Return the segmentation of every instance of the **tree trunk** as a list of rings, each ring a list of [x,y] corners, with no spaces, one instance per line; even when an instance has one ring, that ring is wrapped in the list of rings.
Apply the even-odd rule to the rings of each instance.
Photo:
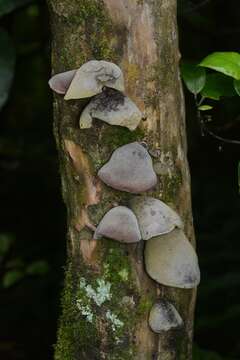
[[[59,324],[58,337],[55,353],[55,360],[133,359],[144,360],[153,359],[170,360],[191,359],[193,317],[196,291],[160,286],[149,278],[144,268],[143,257],[143,242],[128,245],[105,239],[96,241],[92,239],[93,235],[88,223],[98,224],[103,215],[109,209],[117,204],[127,204],[130,194],[114,190],[99,182],[96,176],[97,171],[109,158],[112,152],[121,145],[135,141],[144,141],[148,144],[158,176],[158,186],[149,195],[162,200],[169,204],[181,214],[185,225],[184,230],[190,241],[194,243],[190,191],[190,181],[186,153],[186,140],[184,112],[184,103],[178,66],[179,58],[176,12],[176,0],[49,0],[50,19],[52,30],[52,66],[55,73],[77,68],[85,62],[92,59],[112,61],[120,66],[124,75],[127,95],[133,100],[146,115],[146,119],[138,130],[131,132],[127,129],[108,125],[102,122],[89,129],[79,130],[79,114],[87,102],[81,100],[75,101],[66,101],[58,94],[54,99],[54,133],[59,153],[63,197],[68,213],[68,258],[64,290],[62,298],[62,314]],[[164,336],[155,334],[148,328],[148,315],[153,302],[160,298],[168,299],[174,304],[184,321],[184,329],[178,332],[166,332]],[[111,296],[101,307],[97,300],[90,296],[91,289],[98,291],[110,284]],[[108,322],[106,315],[109,310],[120,323]]]

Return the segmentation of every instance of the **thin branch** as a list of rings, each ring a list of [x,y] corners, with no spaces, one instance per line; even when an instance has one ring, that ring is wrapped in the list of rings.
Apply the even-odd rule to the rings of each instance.
[[[200,126],[201,124],[202,135],[204,136],[205,132],[206,133],[216,139],[222,142],[236,145],[240,145],[240,141],[239,140],[235,140],[226,138],[224,138],[214,133],[213,131],[209,130],[204,120],[201,117]]]

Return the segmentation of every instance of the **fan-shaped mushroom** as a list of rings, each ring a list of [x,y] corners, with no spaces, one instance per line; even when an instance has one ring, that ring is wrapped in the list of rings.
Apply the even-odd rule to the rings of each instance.
[[[103,182],[115,189],[135,193],[145,192],[155,186],[157,182],[157,177],[153,169],[152,160],[145,147],[136,142],[134,142],[120,147],[114,151],[109,161],[99,170],[98,175]]]
[[[181,229],[176,229],[167,234],[153,238],[147,241],[145,249],[145,260],[146,270],[150,277],[159,283],[164,285],[181,288],[192,288],[197,286],[200,281],[200,274],[197,256],[192,246],[184,234]]]
[[[137,220],[135,214],[131,210],[124,206],[117,206],[108,211],[104,216],[97,227],[94,236],[95,239],[100,239],[98,238],[105,237],[110,238],[121,242],[128,243],[132,243],[137,242],[141,240],[141,236]]]
[[[150,197],[141,196],[137,196],[130,202],[130,206],[133,211],[137,217],[142,237],[143,240],[147,240],[153,237],[170,232],[176,227],[182,228],[183,224],[178,214],[167,205],[161,201],[157,199]]]
[[[149,317],[149,325],[153,332],[157,333],[161,333],[163,331],[168,331],[174,329],[179,328],[183,325],[183,321],[181,317],[175,308],[169,301],[165,300],[161,300],[154,304],[150,312]]]
[[[77,99],[90,97],[102,92],[102,87],[108,87],[113,88],[120,91],[124,91],[124,84],[123,75],[121,69],[116,65],[110,62],[100,60],[102,61],[91,60],[80,67],[77,71],[65,95],[65,100],[73,99]]]
[[[131,130],[135,130],[139,124],[142,118],[142,114],[138,108],[131,99],[124,95],[120,92],[112,89],[107,89],[100,94],[94,97],[86,107],[82,113],[80,119],[80,128],[90,128],[92,125],[92,119],[95,118],[103,121],[111,125],[117,125],[126,127]]]

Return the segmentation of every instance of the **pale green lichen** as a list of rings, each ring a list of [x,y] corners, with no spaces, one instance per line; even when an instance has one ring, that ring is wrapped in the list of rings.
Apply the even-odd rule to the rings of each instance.
[[[102,312],[102,315],[108,323],[113,333],[115,333],[124,326],[124,322],[120,320],[120,318],[107,307],[110,306],[110,301],[112,299],[111,286],[109,282],[102,278],[96,279],[96,286],[95,290],[92,285],[87,283],[86,278],[82,277],[79,282],[80,288],[84,293],[81,297],[76,300],[76,305],[82,316],[84,316],[88,322],[92,323],[97,320],[98,313],[96,311],[95,306],[102,308],[102,304],[108,303],[105,308],[105,312]],[[118,344],[121,342],[120,338],[116,335],[115,340]]]
[[[80,289],[84,289],[86,293],[87,297],[95,302],[97,306],[101,306],[104,302],[111,299],[112,295],[110,292],[111,286],[111,284],[103,279],[96,279],[97,285],[96,291],[89,283],[87,286],[86,282],[87,281],[83,278],[80,279]]]
[[[93,320],[94,314],[93,314],[89,305],[83,305],[80,299],[77,299],[76,304],[76,305],[78,309],[81,313],[84,317],[85,316],[87,321],[91,323],[93,322]]]
[[[107,310],[106,315],[106,319],[110,321],[111,323],[111,327],[114,333],[118,328],[119,328],[123,327],[124,323],[113,313],[109,310]]]

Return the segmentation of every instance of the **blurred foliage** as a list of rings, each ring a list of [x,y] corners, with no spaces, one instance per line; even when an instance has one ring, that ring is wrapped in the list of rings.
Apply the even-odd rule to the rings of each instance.
[[[0,222],[0,315],[1,319],[0,338],[0,358],[6,360],[52,360],[59,308],[59,292],[62,286],[65,257],[65,210],[61,199],[57,157],[52,131],[51,93],[46,85],[50,72],[50,33],[46,6],[43,1],[17,0],[0,0],[0,45],[3,50],[0,55],[0,105],[1,111],[0,134],[0,200],[2,207]],[[204,113],[210,130],[225,138],[240,139],[239,76],[239,20],[240,4],[234,0],[201,0],[178,0],[178,15],[180,46],[182,57],[182,74],[188,90],[185,91],[187,115],[189,155],[192,179],[193,209],[202,279],[198,294],[196,313],[194,360],[240,360],[240,346],[238,335],[240,316],[239,294],[240,290],[239,242],[238,237],[240,230],[239,218],[240,206],[238,190],[237,166],[240,155],[239,147],[231,143],[227,144],[207,134],[203,137],[196,113],[196,99],[198,110]],[[229,53],[234,63],[234,69],[229,67]],[[202,67],[196,66],[203,59]]]
[[[50,72],[50,33],[48,25],[48,15],[45,3],[41,1],[0,0],[0,11],[1,21],[0,44],[2,51],[0,57],[0,72],[1,80],[0,89],[0,101],[5,93],[4,103],[1,111],[0,134],[0,201],[2,210],[0,220],[0,315],[1,319],[0,338],[0,359],[9,360],[45,360],[53,358],[53,345],[55,341],[61,288],[63,279],[63,268],[65,261],[65,212],[60,193],[60,183],[55,145],[52,133],[52,99],[47,83]],[[2,39],[1,35],[3,31],[6,36]]]
[[[213,106],[208,104],[202,104],[206,99],[219,100],[223,97],[240,96],[240,89],[239,85],[240,73],[240,54],[236,52],[216,52],[207,56],[198,64],[190,64],[183,61],[180,67],[182,78],[187,88],[194,96],[196,107],[198,111],[197,116],[199,122],[203,133],[205,132],[223,142],[232,143],[237,144],[237,140],[226,139],[221,137],[211,131],[209,131],[205,123],[211,119],[209,115],[206,119],[201,115],[202,111],[208,111],[213,109]],[[202,70],[201,67],[208,68],[216,71],[218,73],[211,73],[209,74]],[[238,170],[238,185],[240,181]],[[196,96],[200,93],[200,99]],[[240,146],[240,141],[238,143]],[[239,161],[238,166],[239,167]]]
[[[21,7],[31,2],[31,0],[0,0],[0,17],[4,15],[8,14]]]
[[[12,43],[11,39],[6,31],[0,28],[0,46],[1,50],[0,59],[0,76],[1,80],[0,85],[0,110],[6,102],[8,98],[9,93],[14,74],[15,58],[15,50]]]
[[[28,276],[35,275],[42,276],[47,274],[49,270],[49,266],[47,262],[43,260],[39,260],[32,262],[26,265],[23,260],[19,258],[11,258],[11,256],[8,256],[15,239],[13,235],[4,233],[0,235],[0,264],[2,268],[2,280],[0,284],[5,288],[7,288],[14,285],[24,278]]]

